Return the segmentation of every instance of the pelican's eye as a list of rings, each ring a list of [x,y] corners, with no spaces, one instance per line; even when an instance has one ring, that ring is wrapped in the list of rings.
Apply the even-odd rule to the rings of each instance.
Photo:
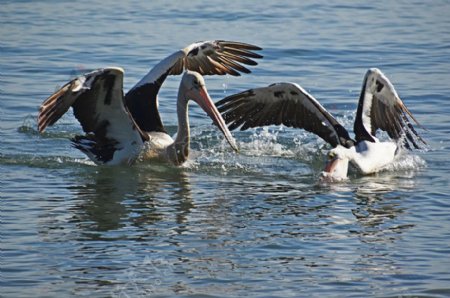
[[[336,156],[337,155],[333,152],[330,152],[328,155],[328,159],[331,160],[335,158]]]

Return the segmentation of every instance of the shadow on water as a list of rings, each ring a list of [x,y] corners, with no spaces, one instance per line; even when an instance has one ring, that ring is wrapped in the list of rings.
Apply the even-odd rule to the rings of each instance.
[[[322,184],[317,182],[317,177],[307,171],[300,171],[299,176],[289,176],[289,170],[268,169],[268,175],[263,172],[246,172],[245,180],[237,169],[227,174],[214,169],[206,169],[204,164],[201,169],[174,168],[163,164],[140,164],[133,167],[99,167],[81,164],[77,161],[72,161],[78,166],[68,168],[59,161],[52,166],[65,169],[67,182],[67,190],[73,194],[73,203],[70,210],[72,217],[71,222],[77,225],[84,237],[94,239],[109,238],[129,239],[143,236],[118,233],[109,236],[108,231],[117,231],[132,226],[141,232],[145,229],[147,236],[160,230],[148,228],[162,221],[169,221],[177,227],[187,222],[192,209],[196,208],[196,200],[202,201],[211,206],[217,206],[217,212],[229,212],[236,217],[262,218],[268,215],[275,216],[296,215],[302,221],[301,217],[307,215],[307,221],[317,218],[331,217],[329,223],[333,222],[335,208],[345,208],[350,211],[353,217],[345,220],[355,221],[360,224],[350,232],[368,236],[373,236],[404,212],[400,192],[410,192],[415,186],[411,173],[383,173],[366,177],[352,177],[349,181],[335,184]],[[198,175],[203,176],[216,191],[205,197]],[[388,228],[399,231],[409,225]],[[34,166],[40,167],[45,161],[35,161]]]
[[[77,204],[74,211],[74,221],[78,223],[80,230],[93,239],[106,236],[102,233],[124,228],[129,224],[139,229],[150,226],[167,217],[165,209],[169,208],[173,210],[177,216],[177,222],[181,223],[193,205],[190,190],[189,173],[181,169],[164,166],[149,167],[144,165],[134,167],[97,167],[80,172],[76,177],[72,177],[69,189],[76,198]],[[138,235],[121,235],[121,237],[132,238]]]

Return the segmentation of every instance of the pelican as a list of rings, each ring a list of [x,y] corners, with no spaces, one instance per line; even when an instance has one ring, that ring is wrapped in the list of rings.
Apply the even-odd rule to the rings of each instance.
[[[240,72],[251,73],[244,65],[256,65],[255,60],[263,57],[255,52],[262,49],[251,44],[229,41],[217,40],[194,43],[170,55],[154,66],[125,96],[123,90],[123,69],[117,67],[101,68],[73,79],[45,100],[40,108],[38,118],[38,131],[42,132],[55,123],[71,106],[86,135],[75,137],[72,141],[74,147],[82,151],[95,163],[111,165],[133,163],[145,148],[143,158],[159,158],[180,166],[189,156],[189,144],[188,102],[191,98],[209,115],[222,132],[232,148],[237,150],[235,142],[208,94],[202,75],[226,75],[239,76]],[[178,131],[175,141],[167,134],[158,111],[158,91],[168,75],[177,75],[184,72],[180,85],[177,104]]]
[[[48,125],[52,125],[72,107],[75,116],[80,123],[86,135],[75,137],[72,141],[74,147],[82,151],[97,164],[115,165],[120,164],[130,164],[134,162],[144,148],[144,142],[151,143],[144,157],[162,159],[179,166],[187,159],[189,152],[188,100],[193,100],[209,115],[222,132],[233,149],[237,150],[235,142],[208,93],[202,76],[196,72],[187,70],[184,74],[179,87],[177,104],[178,130],[175,140],[165,133],[159,132],[152,132],[148,133],[140,129],[124,105],[124,97],[122,88],[123,80],[123,69],[111,67],[97,70],[78,77],[65,85],[44,101],[41,106],[38,118],[38,129],[42,133]]]
[[[420,143],[427,144],[417,133],[408,117],[421,126],[399,97],[394,87],[387,77],[379,69],[371,68],[366,72],[361,90],[354,127],[355,139],[351,139],[346,129],[311,95],[298,85],[293,83],[278,83],[260,88],[252,89],[227,97],[216,103],[219,110],[231,130],[238,128],[245,130],[253,127],[282,124],[289,127],[302,128],[317,135],[333,147],[328,154],[328,161],[321,176],[324,180],[333,181],[343,180],[347,178],[349,162],[363,174],[371,174],[381,170],[393,162],[401,147],[411,149],[411,145],[418,149]],[[391,140],[382,142],[375,136],[378,129],[386,131]]]

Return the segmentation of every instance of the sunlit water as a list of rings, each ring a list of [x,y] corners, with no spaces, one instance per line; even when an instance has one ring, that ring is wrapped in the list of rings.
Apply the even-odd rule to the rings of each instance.
[[[450,295],[449,115],[450,111],[450,4],[446,1],[373,1],[357,5],[350,1],[318,1],[301,4],[293,1],[110,1],[0,1],[0,60],[1,284],[1,297],[63,297],[72,296],[101,297],[228,297],[369,296],[398,297],[402,296],[445,297]],[[79,123],[69,114],[41,136],[37,133],[35,120],[39,104],[57,88],[75,75],[94,68],[115,65],[125,68],[125,88],[129,89],[160,59],[192,42],[206,39],[229,39],[262,45],[264,58],[251,74],[240,77],[206,77],[207,87],[215,100],[242,90],[281,81],[297,82],[314,95],[351,130],[362,79],[367,67],[378,67],[391,79],[406,104],[427,130],[419,130],[428,143],[428,149],[404,154],[388,169],[375,175],[363,177],[352,171],[349,181],[332,184],[321,184],[318,179],[327,149],[326,144],[304,131],[275,127],[234,133],[241,150],[240,154],[233,153],[198,106],[191,105],[192,155],[188,163],[180,168],[159,164],[140,163],[132,167],[96,167],[82,154],[70,146],[69,138],[80,132]],[[162,88],[160,105],[164,121],[172,133],[176,132],[175,98],[180,77],[170,77]]]

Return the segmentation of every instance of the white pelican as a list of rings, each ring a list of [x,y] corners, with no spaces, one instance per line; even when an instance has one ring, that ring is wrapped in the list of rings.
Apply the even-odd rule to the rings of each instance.
[[[382,169],[393,161],[401,146],[410,149],[410,142],[415,148],[419,148],[419,141],[425,144],[424,140],[419,136],[408,119],[408,115],[416,123],[420,125],[403,103],[388,78],[379,69],[373,68],[368,70],[364,78],[354,125],[355,140],[351,139],[346,129],[312,96],[297,84],[289,83],[282,83],[272,84],[267,87],[252,89],[224,98],[216,104],[223,117],[231,130],[240,127],[242,131],[252,127],[283,124],[289,127],[302,128],[317,135],[334,147],[328,154],[329,160],[321,176],[327,180],[342,180],[347,178],[348,166],[349,162],[364,174],[374,173]],[[375,137],[377,129],[385,130],[390,138],[395,141],[381,142]]]
[[[97,164],[106,164],[110,165],[123,164],[131,164],[140,154],[144,146],[144,142],[149,141],[150,145],[144,157],[162,159],[177,165],[181,164],[187,159],[189,152],[189,138],[188,101],[192,99],[209,115],[222,132],[233,149],[237,150],[236,144],[207,91],[202,76],[196,72],[188,70],[184,73],[180,85],[177,104],[178,126],[177,138],[174,140],[164,132],[145,132],[140,129],[124,105],[123,84],[123,70],[119,68],[107,68],[94,71],[81,76],[69,82],[42,103],[38,118],[38,127],[40,132],[44,131],[47,126],[54,124],[71,106],[86,135],[77,136],[72,140],[74,147],[82,151]]]
[[[97,164],[131,164],[139,155],[144,147],[144,141],[150,143],[143,157],[152,157],[161,158],[178,165],[187,159],[189,151],[189,128],[187,112],[187,103],[189,99],[196,101],[207,113],[221,130],[232,147],[236,150],[235,142],[208,94],[201,74],[208,75],[220,75],[229,74],[237,77],[241,72],[250,73],[248,69],[240,64],[253,65],[258,64],[250,58],[263,58],[254,52],[262,49],[253,45],[237,42],[216,40],[195,43],[172,54],[160,62],[124,96],[123,89],[123,69],[115,67],[99,69],[76,78],[65,85],[44,101],[40,108],[38,119],[38,129],[42,133],[48,125],[53,125],[71,106],[85,133],[85,136],[77,136],[72,140],[74,147],[78,148]],[[185,69],[178,96],[177,109],[179,125],[175,142],[165,131],[158,110],[158,92],[167,76],[181,74]]]

